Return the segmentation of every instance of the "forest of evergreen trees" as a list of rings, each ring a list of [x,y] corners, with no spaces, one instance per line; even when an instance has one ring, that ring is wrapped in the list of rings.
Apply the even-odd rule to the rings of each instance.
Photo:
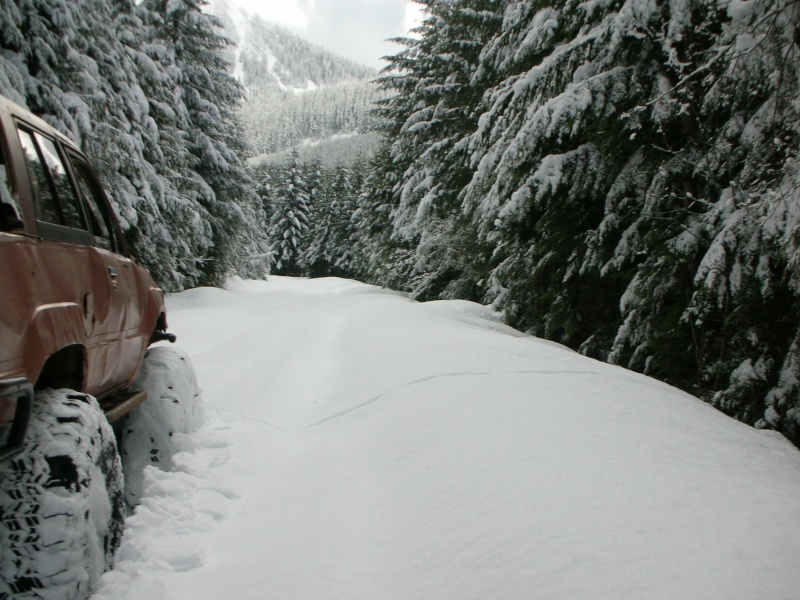
[[[351,164],[341,163],[331,166],[316,157],[309,162],[304,162],[299,151],[294,148],[283,164],[263,164],[255,169],[254,179],[270,224],[269,232],[274,254],[273,273],[281,275],[357,277],[355,258],[358,246],[357,225],[362,217],[357,211],[358,196],[369,168],[367,160],[363,155],[357,157]]]
[[[385,139],[361,197],[360,209],[371,216],[361,223],[361,276],[372,282],[408,289],[418,298],[466,298],[494,304],[516,328],[568,345],[587,355],[640,371],[686,389],[746,423],[776,428],[799,443],[800,403],[800,2],[796,0],[548,0],[422,0],[430,16],[394,58],[379,84],[393,95],[380,106]]]
[[[241,112],[241,119],[255,153],[266,154],[297,146],[307,140],[325,140],[335,135],[357,131],[365,131],[374,124],[371,114],[371,109],[378,95],[369,80],[341,82],[318,90],[303,93],[276,90],[259,92],[251,95],[251,99]]]
[[[340,275],[403,290],[420,299],[464,298],[494,305],[518,329],[565,344],[589,356],[640,371],[687,390],[747,424],[776,429],[800,443],[800,0],[420,0],[428,17],[377,78],[376,130],[383,138],[374,157],[332,167],[290,153],[285,162],[249,170],[238,112],[243,93],[222,56],[230,50],[200,0],[17,0],[0,7],[0,91],[46,117],[81,143],[105,179],[135,252],[168,290],[220,282],[229,274]]]

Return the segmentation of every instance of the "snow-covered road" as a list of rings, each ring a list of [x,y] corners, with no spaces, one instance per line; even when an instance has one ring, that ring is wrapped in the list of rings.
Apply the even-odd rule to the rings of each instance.
[[[129,521],[115,570],[105,575],[94,600],[211,599],[239,600],[362,599],[366,600],[477,599],[796,599],[800,584],[800,453],[776,434],[749,429],[681,392],[647,378],[585,358],[562,347],[521,335],[499,323],[487,308],[464,302],[415,303],[388,291],[341,279],[299,280],[273,277],[267,282],[231,282],[227,290],[197,289],[169,297],[170,326],[194,361],[206,403],[207,423],[192,439],[196,449],[177,455],[175,472],[146,471],[144,501]]]

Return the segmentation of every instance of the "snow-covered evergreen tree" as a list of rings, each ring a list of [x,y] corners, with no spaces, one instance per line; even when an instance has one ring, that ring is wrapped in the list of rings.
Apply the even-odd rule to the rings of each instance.
[[[355,239],[355,225],[352,218],[355,211],[358,185],[358,170],[353,170],[341,164],[333,173],[332,182],[315,200],[313,204],[312,219],[303,261],[310,276],[336,276],[347,277],[352,276],[353,259]]]
[[[356,203],[356,210],[352,217],[357,233],[356,255],[353,262],[354,268],[359,277],[373,283],[404,291],[409,290],[415,250],[411,244],[394,235],[392,224],[392,215],[398,202],[394,189],[399,177],[399,168],[392,161],[389,151],[389,143],[381,145],[370,163],[370,169],[367,174]]]
[[[202,267],[203,283],[217,285],[235,268],[247,275],[263,275],[269,268],[267,248],[262,244],[262,232],[252,229],[255,223],[263,222],[259,202],[243,163],[246,151],[243,134],[235,113],[243,97],[243,89],[233,77],[222,52],[232,43],[222,36],[218,19],[203,12],[204,0],[146,0],[142,5],[158,18],[156,29],[159,37],[167,42],[169,51],[173,53],[177,77],[188,119],[186,138],[189,151],[194,158],[192,167],[206,184],[208,188],[198,190],[197,200],[211,215],[210,223],[213,237],[210,256],[205,258]]]
[[[779,318],[766,322],[755,317],[777,304],[796,307],[798,296],[787,288],[786,238],[775,232],[785,228],[766,215],[792,215],[790,196],[778,191],[790,171],[793,152],[785,142],[786,131],[796,131],[797,121],[790,97],[797,98],[797,47],[790,39],[798,18],[797,3],[689,1],[681,2],[627,2],[591,6],[557,1],[544,8],[525,2],[509,3],[503,34],[487,46],[482,59],[487,67],[506,71],[506,78],[486,94],[487,108],[471,141],[475,174],[465,193],[466,204],[486,241],[496,245],[493,285],[512,322],[524,328],[684,386],[751,424],[763,415],[771,387],[794,376],[778,374],[796,338],[797,327]]]
[[[669,372],[662,348],[682,350],[690,357],[695,389],[724,411],[748,423],[778,428],[800,443],[800,362],[798,356],[800,291],[797,229],[800,222],[800,195],[797,140],[800,133],[800,45],[796,42],[800,23],[800,4],[790,1],[730,3],[717,13],[721,28],[708,21],[714,7],[698,1],[692,5],[691,18],[683,18],[664,35],[681,63],[671,88],[643,111],[665,121],[681,119],[687,139],[666,139],[659,149],[665,156],[666,177],[654,187],[676,225],[657,252],[653,252],[627,290],[622,308],[625,322],[615,341],[613,359],[636,366],[637,360],[650,360],[656,373]],[[710,51],[685,55],[687,47],[680,35],[691,43],[704,36]],[[657,315],[670,301],[674,317],[666,322]],[[652,294],[655,281],[661,297],[657,302],[640,300]],[[671,341],[678,330],[686,341],[681,348]],[[649,331],[648,340],[639,337],[642,330]]]
[[[295,149],[286,165],[285,179],[277,184],[274,201],[274,212],[271,220],[270,237],[273,241],[272,250],[275,262],[274,272],[283,275],[302,275],[302,241],[309,227],[310,205],[309,189],[304,179],[299,154]]]
[[[151,151],[158,148],[158,132],[150,112],[150,105],[137,77],[141,69],[128,50],[144,43],[145,31],[134,15],[134,3],[121,0],[111,3],[92,0],[65,3],[44,1],[3,3],[8,19],[2,23],[4,59],[0,72],[20,75],[15,85],[1,91],[32,109],[77,141],[89,155],[103,180],[134,252],[166,287],[174,287],[175,253],[170,251],[170,234],[164,226],[158,194],[161,184],[156,165],[161,157]],[[23,34],[18,28],[24,23],[27,31]]]
[[[148,180],[147,185],[157,207],[156,214],[141,216],[139,225],[127,233],[137,256],[144,257],[151,253],[156,255],[144,261],[166,289],[179,289],[196,286],[203,278],[202,266],[212,247],[211,215],[197,199],[207,186],[193,168],[191,157],[186,148],[186,131],[188,127],[188,112],[182,98],[175,58],[167,43],[159,34],[161,18],[145,5],[139,5],[133,15],[127,18],[145,32],[140,36],[120,38],[135,65],[139,82],[149,107],[150,126],[148,130],[150,138],[144,149],[145,156],[156,168],[157,178]]]
[[[459,193],[470,177],[469,154],[462,141],[477,127],[477,110],[484,87],[473,83],[483,46],[499,28],[502,22],[501,4],[494,0],[473,0],[454,2],[447,0],[426,0],[428,16],[417,31],[419,38],[397,40],[407,48],[392,59],[378,84],[392,93],[377,112],[383,118],[390,159],[385,168],[401,171],[393,192],[397,197],[396,207],[392,210],[392,225],[395,236],[416,250],[413,280],[409,285],[416,295],[422,297],[474,297],[479,274],[464,258],[473,240],[469,222],[461,217],[459,206]]]

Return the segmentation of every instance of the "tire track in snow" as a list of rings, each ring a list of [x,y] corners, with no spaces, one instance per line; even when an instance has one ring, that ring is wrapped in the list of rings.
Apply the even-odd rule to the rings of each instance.
[[[438,380],[465,377],[476,377],[526,375],[597,375],[598,373],[594,371],[556,370],[523,370],[519,371],[495,371],[448,373],[425,377],[396,386],[389,390],[348,409],[326,417],[303,428],[303,430],[311,429],[352,413],[356,412],[373,404],[406,388],[416,386]]]

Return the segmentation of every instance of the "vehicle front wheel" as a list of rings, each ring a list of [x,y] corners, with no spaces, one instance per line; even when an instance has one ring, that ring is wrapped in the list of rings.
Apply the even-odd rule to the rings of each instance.
[[[204,416],[203,406],[194,368],[187,353],[179,347],[167,346],[157,346],[148,349],[138,376],[131,387],[131,391],[145,391],[148,399],[129,413],[122,428],[121,451],[125,480],[125,498],[130,508],[138,505],[142,497],[144,480],[144,469],[149,465],[165,471],[172,470],[172,458],[177,452],[194,450],[190,434],[196,431],[202,424]]]
[[[24,451],[0,465],[0,598],[26,598],[70,600],[87,599],[104,571],[112,567],[114,554],[120,542],[124,525],[124,505],[122,472],[115,436],[95,398],[78,392],[48,389],[36,393]]]

